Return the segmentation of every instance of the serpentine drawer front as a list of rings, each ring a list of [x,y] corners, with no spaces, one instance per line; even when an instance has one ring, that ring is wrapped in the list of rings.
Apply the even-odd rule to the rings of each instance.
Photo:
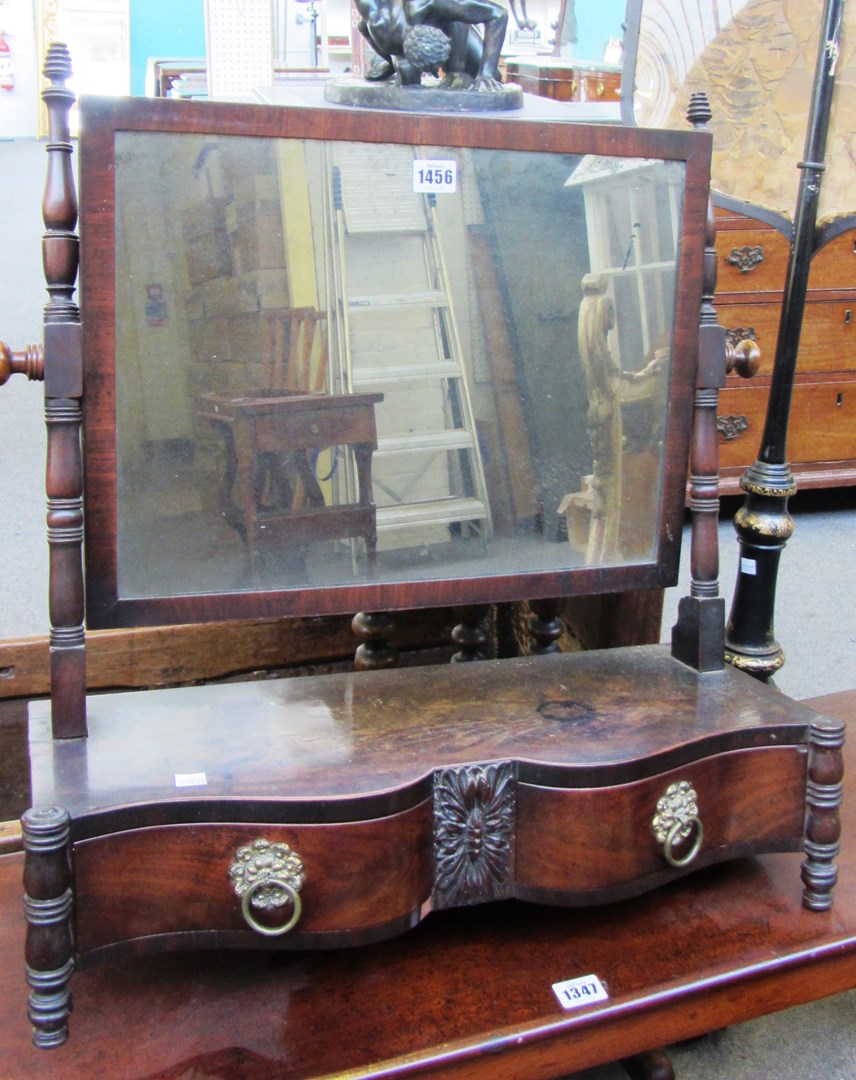
[[[828,908],[835,877],[842,729],[733,668],[702,675],[674,660],[665,648],[651,646],[460,665],[108,695],[90,698],[88,740],[53,741],[45,705],[32,705],[31,750],[37,806],[24,820],[31,971],[31,1013],[43,1046],[63,1038],[71,968],[107,957],[176,948],[243,947],[302,949],[370,943],[408,929],[431,911],[512,898],[571,906],[613,900],[643,892],[694,870],[735,856],[806,848],[804,901],[809,907]],[[45,968],[44,949],[53,950],[56,966]],[[148,732],[133,745],[128,731]]]
[[[389,936],[417,922],[422,910],[509,896],[552,903],[582,903],[638,892],[694,864],[702,865],[742,851],[792,849],[802,830],[806,756],[802,747],[731,751],[630,784],[574,790],[515,782],[511,763],[441,771],[433,799],[386,818],[325,824],[184,823],[123,831],[76,842],[73,855],[78,924],[77,948],[82,955],[145,938],[164,946],[184,944],[181,935],[215,934],[236,944],[241,933],[270,938],[289,936],[289,947],[322,947]]]
[[[84,953],[142,938],[160,939],[163,946],[170,944],[169,937],[207,932],[233,938],[233,944],[255,944],[238,937],[276,937],[296,913],[294,925],[285,931],[299,947],[326,946],[352,940],[369,941],[396,933],[415,923],[430,891],[430,862],[420,854],[430,850],[430,803],[422,802],[406,812],[370,821],[284,826],[257,823],[187,824],[138,829],[82,841],[74,849],[75,890],[78,907],[78,949]]]

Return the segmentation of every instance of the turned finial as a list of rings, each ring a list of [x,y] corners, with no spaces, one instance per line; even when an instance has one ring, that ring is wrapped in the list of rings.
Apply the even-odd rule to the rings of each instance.
[[[23,374],[31,381],[42,381],[44,376],[44,353],[41,345],[27,345],[23,351],[12,351],[5,342],[0,341],[0,386],[4,385],[13,374]]]
[[[43,73],[46,79],[52,82],[64,83],[73,75],[70,54],[66,44],[59,42],[53,42],[48,47],[43,68]]]
[[[696,129],[704,129],[710,121],[712,117],[712,110],[709,101],[705,92],[701,91],[696,91],[691,94],[690,100],[686,114],[688,122]]]

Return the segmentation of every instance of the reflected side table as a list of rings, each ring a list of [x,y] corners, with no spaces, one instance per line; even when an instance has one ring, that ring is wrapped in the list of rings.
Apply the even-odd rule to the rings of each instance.
[[[197,399],[197,415],[218,430],[225,439],[226,461],[220,492],[221,513],[245,538],[252,577],[258,580],[262,553],[262,537],[299,546],[331,539],[363,537],[370,570],[374,570],[376,559],[376,511],[372,497],[371,475],[372,453],[378,447],[374,408],[384,397],[378,393],[331,395],[285,391],[261,391],[250,394],[209,393]],[[311,454],[335,446],[350,446],[354,454],[358,492],[357,502],[327,505],[311,460]],[[288,458],[304,490],[298,506],[281,464]],[[276,495],[274,505],[265,505],[262,498],[266,472]]]

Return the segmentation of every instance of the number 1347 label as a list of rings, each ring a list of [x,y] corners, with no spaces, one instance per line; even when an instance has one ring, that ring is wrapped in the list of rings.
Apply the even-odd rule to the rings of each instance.
[[[413,191],[417,193],[455,193],[457,184],[457,160],[413,159]]]
[[[589,975],[553,984],[553,990],[563,1008],[569,1010],[596,1002],[608,1000],[608,993],[598,977],[594,975]]]

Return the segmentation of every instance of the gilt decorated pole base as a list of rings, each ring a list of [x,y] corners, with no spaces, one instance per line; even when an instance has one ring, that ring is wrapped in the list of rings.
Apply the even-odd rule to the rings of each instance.
[[[733,521],[741,549],[734,595],[725,634],[725,658],[728,663],[763,681],[769,679],[784,663],[784,653],[774,636],[774,616],[776,585],[780,555],[793,531],[793,521],[788,511],[788,500],[796,491],[793,476],[786,464],[771,464],[758,461],[742,477],[741,486],[747,495]]]

